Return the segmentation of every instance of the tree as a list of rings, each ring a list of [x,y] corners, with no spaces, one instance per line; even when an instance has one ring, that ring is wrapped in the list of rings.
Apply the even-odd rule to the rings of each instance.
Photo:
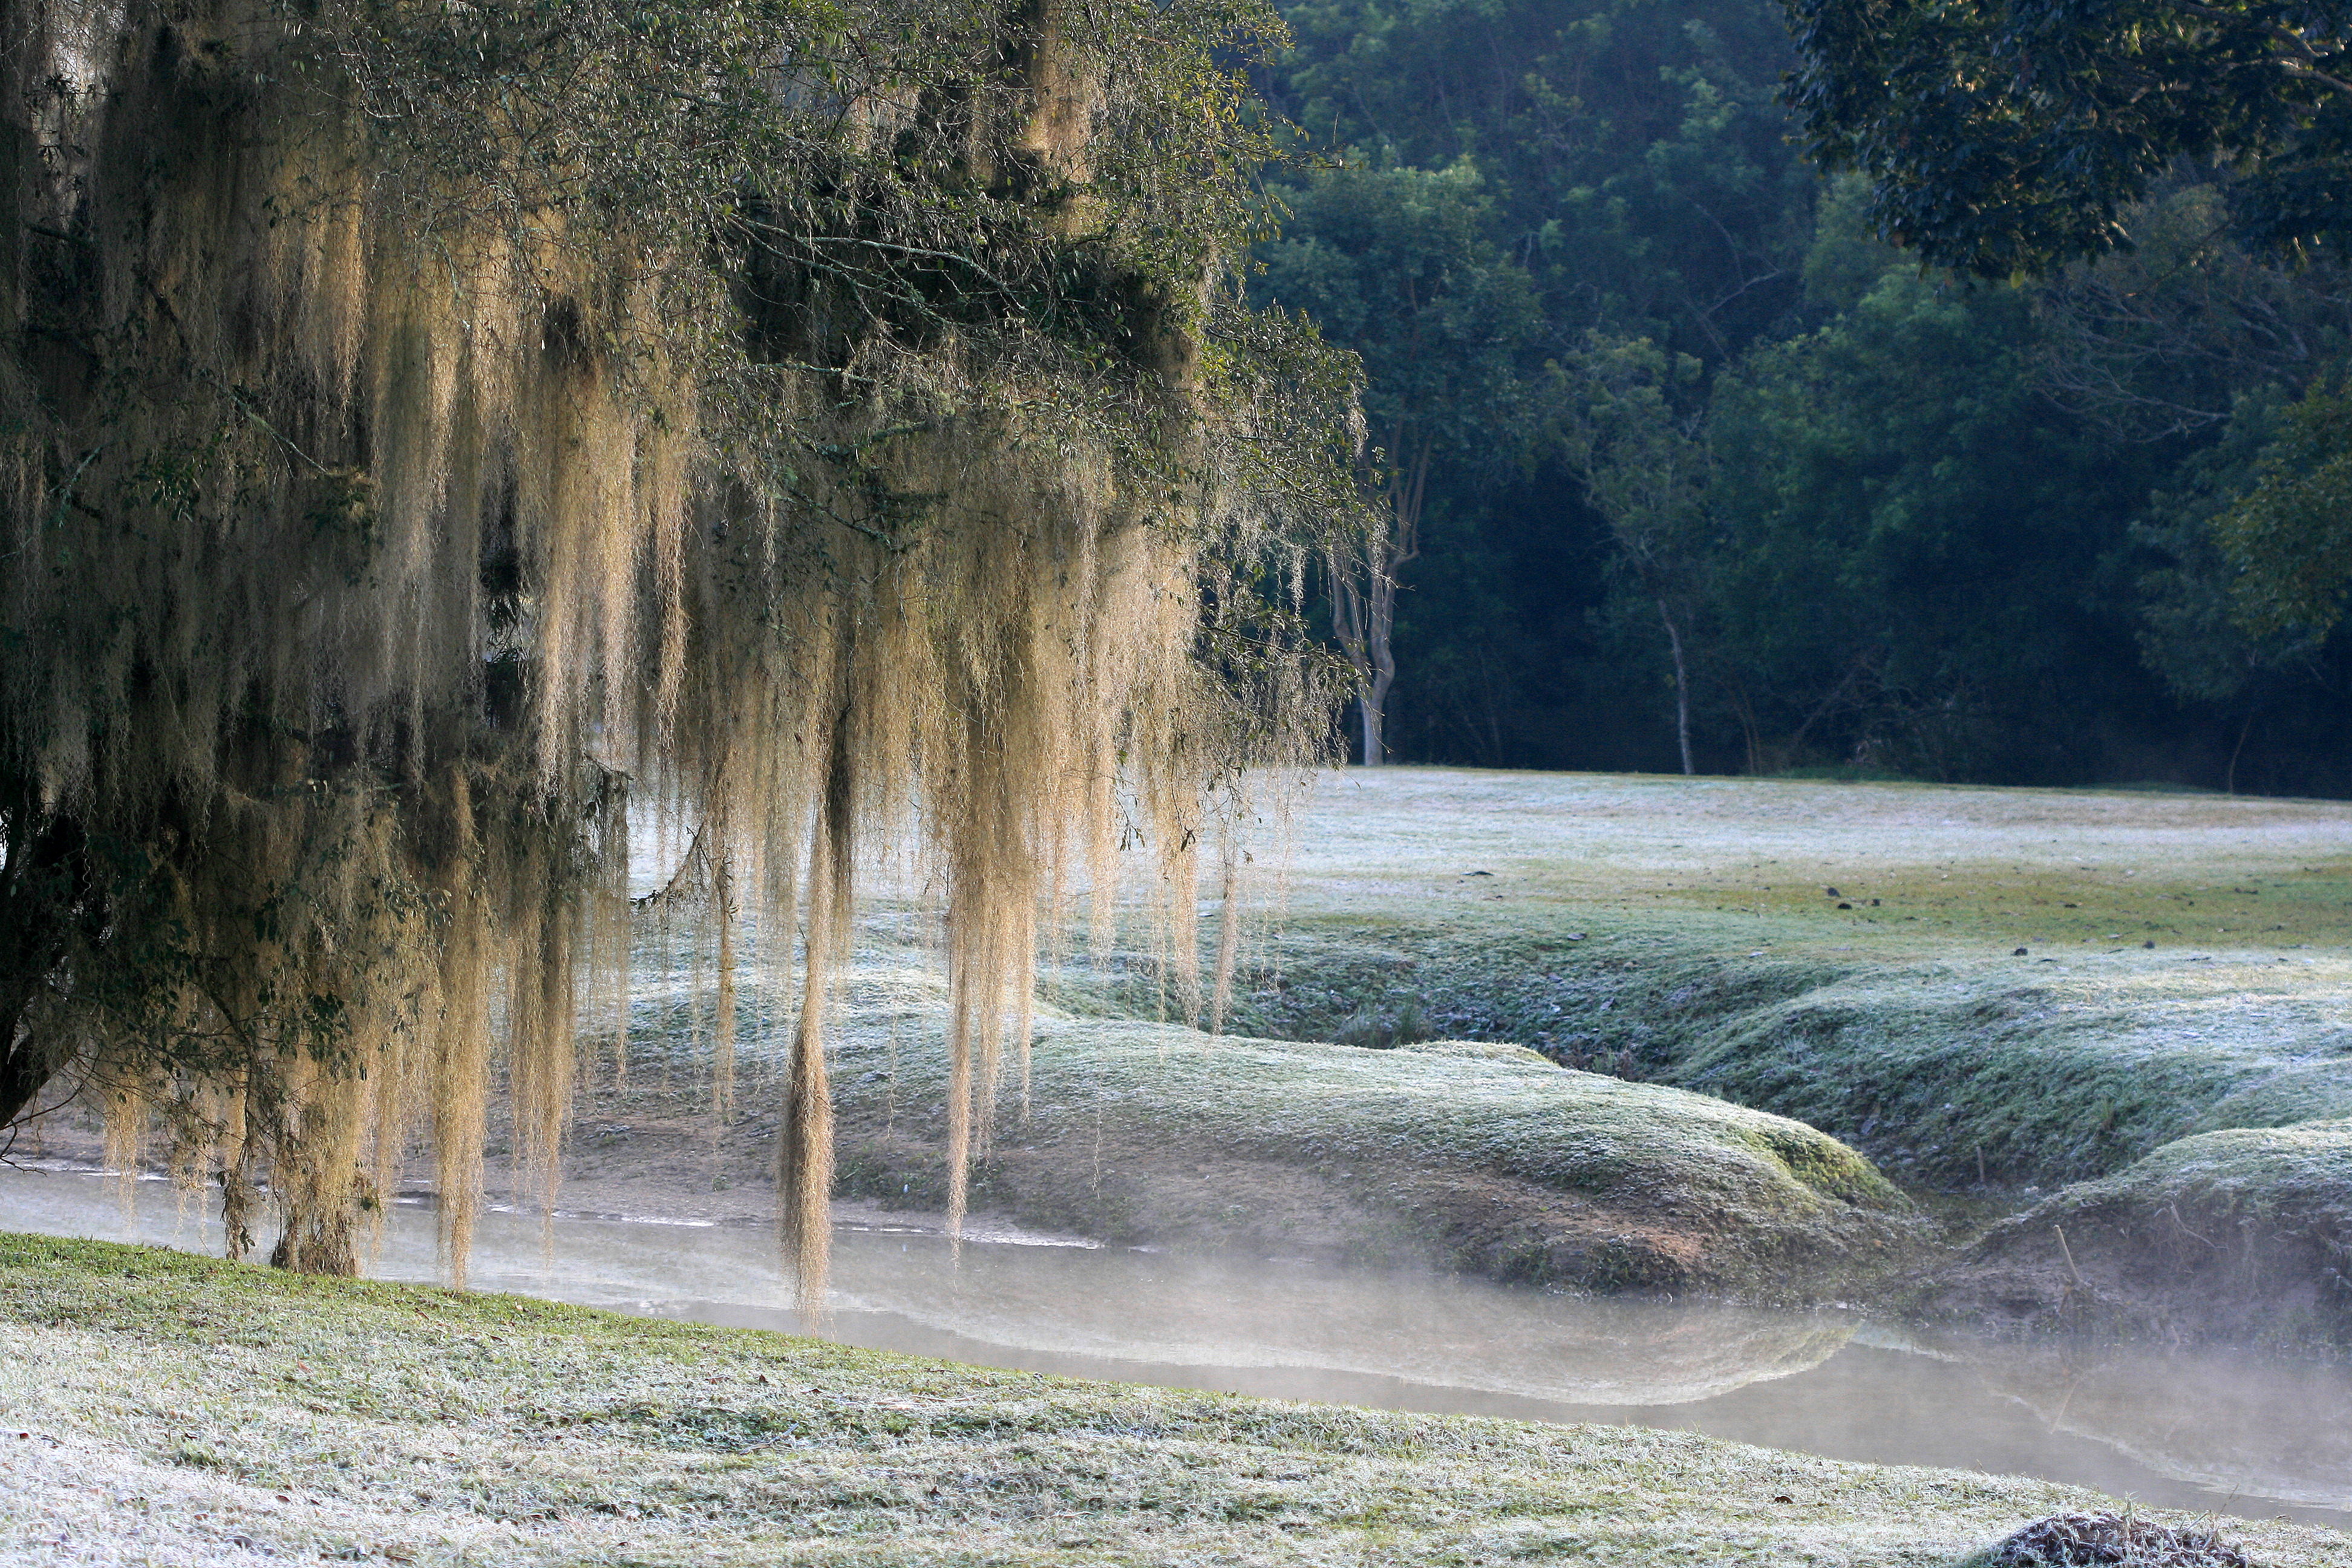
[[[216,1175],[242,1251],[265,1176],[289,1268],[348,1270],[353,1222],[422,1133],[434,1147],[446,1247],[462,1267],[489,1097],[508,1101],[524,1165],[552,1184],[583,1005],[625,959],[630,804],[694,821],[721,943],[746,898],[763,931],[800,934],[802,996],[780,1145],[781,1225],[805,1297],[822,1289],[831,1161],[822,1023],[846,934],[859,842],[916,824],[939,873],[953,984],[950,1212],[960,1214],[971,1120],[1021,1034],[1040,900],[1068,858],[1117,845],[1123,811],[1185,886],[1211,785],[1250,758],[1298,753],[1328,721],[1321,674],[1279,585],[1351,526],[1348,367],[1292,324],[1244,310],[1232,281],[1265,145],[1229,68],[1279,35],[1248,3],[890,5],[581,0],[477,7],[424,0],[134,0],[97,21],[49,7],[5,14],[14,220],[0,241],[0,1121],[61,1083],[102,1098],[119,1131],[160,1113],[182,1165]]]
[[[2234,732],[2221,780],[2226,792],[2235,795],[2241,761],[2257,719],[2294,689],[2315,683],[2325,634],[2298,629],[2248,630],[2240,609],[2241,586],[2215,536],[2213,522],[2251,491],[2274,437],[2284,399],[2274,394],[2242,397],[2220,440],[2183,464],[2177,484],[2158,492],[2147,513],[2134,524],[2134,536],[2158,562],[2141,577],[2144,659],[2183,700],[2220,710]]]
[[[2209,181],[2174,183],[2132,213],[2133,249],[2063,268],[2038,289],[2035,306],[2045,333],[2039,357],[2044,383],[2053,398],[2136,444],[2193,434],[2209,439],[2236,418],[2247,395],[2268,400],[2272,389],[2300,390],[2352,346],[2352,279],[2341,263],[2322,257],[2294,263],[2231,238],[2223,193]]]
[[[2227,171],[2230,215],[2240,233],[2260,246],[2292,252],[2352,242],[2345,199],[2352,174],[2352,39],[2337,6],[2255,0],[2060,0],[2056,5],[2002,0],[1959,7],[1903,0],[1785,0],[1801,59],[1788,94],[1822,163],[1861,170],[1872,182],[1872,215],[1882,233],[1939,264],[1990,277],[2039,272],[2130,245],[2127,214],[2183,159]]]
[[[2252,633],[2270,637],[2298,631],[2325,634],[2342,619],[2347,589],[2352,587],[2352,383],[2341,373],[2317,383],[2280,416],[2281,433],[2262,454],[2254,487],[2218,519],[2215,536],[2241,574],[2233,587],[2241,618]]]
[[[1705,410],[1676,407],[1697,380],[1701,365],[1688,355],[1670,355],[1647,340],[1618,341],[1597,334],[1574,364],[1578,395],[1570,416],[1570,444],[1594,509],[1607,521],[1619,547],[1621,560],[1655,607],[1669,645],[1675,691],[1676,737],[1683,773],[1696,773],[1691,737],[1692,647],[1706,573],[1711,457],[1703,433]]]
[[[1736,353],[1793,305],[1815,179],[1793,143],[1777,90],[1791,58],[1786,26],[1771,0],[1428,0],[1403,6],[1370,0],[1287,0],[1283,8],[1298,37],[1274,79],[1276,101],[1324,148],[1431,170],[1475,158],[1490,200],[1484,230],[1499,249],[1528,268],[1560,348],[1594,325],[1717,363]]]
[[[1381,526],[1340,541],[1325,557],[1336,631],[1353,669],[1365,765],[1386,761],[1383,721],[1396,671],[1393,641],[1401,572],[1418,557],[1433,472],[1483,473],[1520,461],[1544,427],[1539,382],[1531,386],[1522,365],[1541,325],[1528,274],[1481,236],[1489,199],[1476,167],[1465,160],[1445,170],[1339,168],[1286,197],[1291,211],[1281,238],[1261,248],[1265,268],[1255,290],[1265,301],[1310,314],[1333,341],[1361,357],[1367,379],[1362,408],[1372,445],[1364,456],[1362,483]]]
[[[2074,349],[2056,367],[2098,403],[2176,429],[2221,421],[2253,363],[2302,386],[2252,490],[2217,520],[2215,538],[2237,578],[2236,617],[2256,639],[2332,627],[2352,579],[2352,531],[2341,523],[2352,462],[2352,402],[2315,360],[2340,310],[2324,289],[2294,288],[2212,243],[2224,234],[2258,251],[2296,261],[2352,250],[2352,27],[2339,6],[2251,0],[2131,0],[2124,5],[1992,3],[1966,8],[1857,0],[1787,0],[1802,61],[1789,89],[1820,159],[1866,174],[1879,231],[1932,261],[1984,276],[2038,275],[2133,247],[2135,220],[2183,262],[2156,287],[2102,288],[2096,273],[2076,274]],[[2222,209],[2186,243],[2173,228],[2200,195]],[[2238,370],[2182,394],[2181,367],[2201,359],[2205,369]],[[2139,371],[2166,358],[2169,386],[2152,397]],[[2179,628],[2184,578],[2159,574]],[[2195,174],[2187,203],[2163,186],[2185,167]]]
[[[1924,775],[2060,782],[2097,765],[2102,730],[2162,700],[2137,663],[2130,524],[2168,465],[2161,447],[2116,441],[2095,424],[2053,405],[2039,384],[2040,325],[2027,289],[1959,285],[1895,259],[1843,317],[1818,331],[1759,351],[1715,384],[1707,433],[1717,461],[1710,619],[1720,659],[1738,674],[1754,705],[1767,765],[1852,761]]]

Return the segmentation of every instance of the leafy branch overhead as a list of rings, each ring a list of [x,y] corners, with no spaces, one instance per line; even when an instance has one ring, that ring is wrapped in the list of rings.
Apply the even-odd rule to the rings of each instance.
[[[1801,60],[1788,92],[1817,156],[1829,166],[1857,169],[1872,180],[1871,216],[1884,235],[1939,264],[1990,277],[2040,272],[2131,245],[2128,212],[2182,159],[2227,172],[2231,224],[2251,242],[2293,254],[2347,247],[2352,232],[2341,198],[2352,139],[2352,44],[2340,6],[2258,0],[1998,0],[1958,5],[1922,0],[1786,0]]]
[[[2238,617],[2255,634],[2334,626],[2352,580],[2352,535],[2340,525],[2347,435],[2336,378],[2294,363],[2320,289],[2298,290],[2260,272],[2232,279],[2225,239],[2301,266],[2342,259],[2352,246],[2352,21],[2339,5],[2251,0],[2131,0],[2122,5],[2014,0],[1960,5],[1864,0],[1788,0],[1801,59],[1788,92],[1822,161],[1866,176],[1870,216],[1881,234],[1934,263],[1989,278],[2050,274],[2074,265],[2072,291],[2093,307],[2073,371],[2075,388],[2185,429],[2224,414],[2148,396],[2133,365],[2182,335],[2179,323],[2158,320],[2169,298],[2191,300],[2198,348],[2211,362],[2247,356],[2296,374],[2308,388],[2261,463],[2259,483],[2222,518],[2214,535],[2235,572]],[[2136,223],[2185,263],[2120,292],[2078,265],[2137,248]],[[2186,247],[2178,235],[2183,171],[2200,182],[2214,210]],[[2174,282],[2183,273],[2215,284],[2200,300]]]

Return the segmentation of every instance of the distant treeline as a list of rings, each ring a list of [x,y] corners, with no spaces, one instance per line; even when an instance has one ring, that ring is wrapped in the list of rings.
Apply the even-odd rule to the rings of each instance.
[[[2263,793],[2352,795],[2352,660],[2345,636],[2252,635],[2235,622],[2210,521],[2250,487],[2287,430],[2281,414],[2352,350],[2352,275],[2324,260],[2290,273],[2222,238],[2212,192],[2186,174],[2132,218],[2133,253],[2032,285],[1973,284],[1923,267],[1871,235],[1856,191],[1809,165],[1778,93],[1792,56],[1781,11],[1764,0],[1302,0],[1284,6],[1297,45],[1263,85],[1307,140],[1272,190],[1286,209],[1255,287],[1365,358],[1368,426],[1419,552],[1401,561],[1385,733],[1391,759],[1520,767],[1676,770],[1678,642],[1693,763],[1706,773],[1814,771],[2018,784],[2168,782]]]

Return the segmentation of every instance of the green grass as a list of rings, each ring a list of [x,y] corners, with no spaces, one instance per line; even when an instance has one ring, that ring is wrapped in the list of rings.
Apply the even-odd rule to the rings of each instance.
[[[1391,1263],[1409,1257],[1496,1277],[1587,1289],[1631,1287],[1783,1298],[1835,1294],[1856,1270],[1885,1268],[1916,1239],[1919,1227],[1905,1199],[1854,1152],[1801,1124],[1691,1092],[1562,1068],[1523,1048],[1464,1043],[1390,1049],[1204,1036],[1168,1026],[1052,1016],[1040,1022],[1026,1110],[1008,1093],[992,1152],[976,1175],[974,1201],[1023,1220],[1118,1240],[1305,1249]],[[845,1193],[929,1207],[943,1193],[946,1060],[935,1015],[895,1013],[907,997],[870,985],[834,1047]]]
[[[1313,1564],[1902,1565],[1957,1564],[2029,1518],[2108,1501],[2067,1489],[1966,1473],[1848,1465],[1668,1433],[1401,1415],[1061,1380],[897,1357],[763,1333],[658,1323],[512,1298],[296,1277],[158,1250],[0,1236],[0,1560],[211,1564],[277,1556],[471,1564]],[[2345,1562],[2352,1537],[2279,1522],[2227,1526],[2265,1568]]]
[[[1930,1187],[2048,1185],[2109,1173],[2188,1133],[2352,1116],[2352,805],[2210,796],[1744,780],[1678,780],[1385,770],[1329,777],[1301,815],[1286,916],[1260,954],[1239,1024],[1281,1037],[1330,1037],[1350,1018],[1418,1016],[1444,1033],[1532,1045],[1559,1059],[1706,1090],[1804,1121],[1856,1145],[1901,1180]]]

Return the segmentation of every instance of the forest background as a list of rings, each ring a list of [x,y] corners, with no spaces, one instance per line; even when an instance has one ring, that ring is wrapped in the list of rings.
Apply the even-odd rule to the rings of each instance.
[[[2232,611],[2230,568],[2210,529],[2293,438],[2288,411],[2352,349],[2352,274],[2324,258],[2293,268],[2231,241],[2215,189],[2187,163],[2131,219],[2135,249],[2034,282],[1983,282],[1929,268],[1872,235],[1859,181],[1822,175],[1780,96],[1794,51],[1774,0],[1297,0],[1282,7],[1297,42],[1260,82],[1272,105],[1302,129],[1301,160],[1267,176],[1280,231],[1260,247],[1259,300],[1307,313],[1367,364],[1366,417],[1395,528],[1394,685],[1384,700],[1387,760],[1533,768],[1801,773],[2042,784],[2165,783],[2265,794],[2352,795],[2352,658],[2344,634],[2248,632]]]

